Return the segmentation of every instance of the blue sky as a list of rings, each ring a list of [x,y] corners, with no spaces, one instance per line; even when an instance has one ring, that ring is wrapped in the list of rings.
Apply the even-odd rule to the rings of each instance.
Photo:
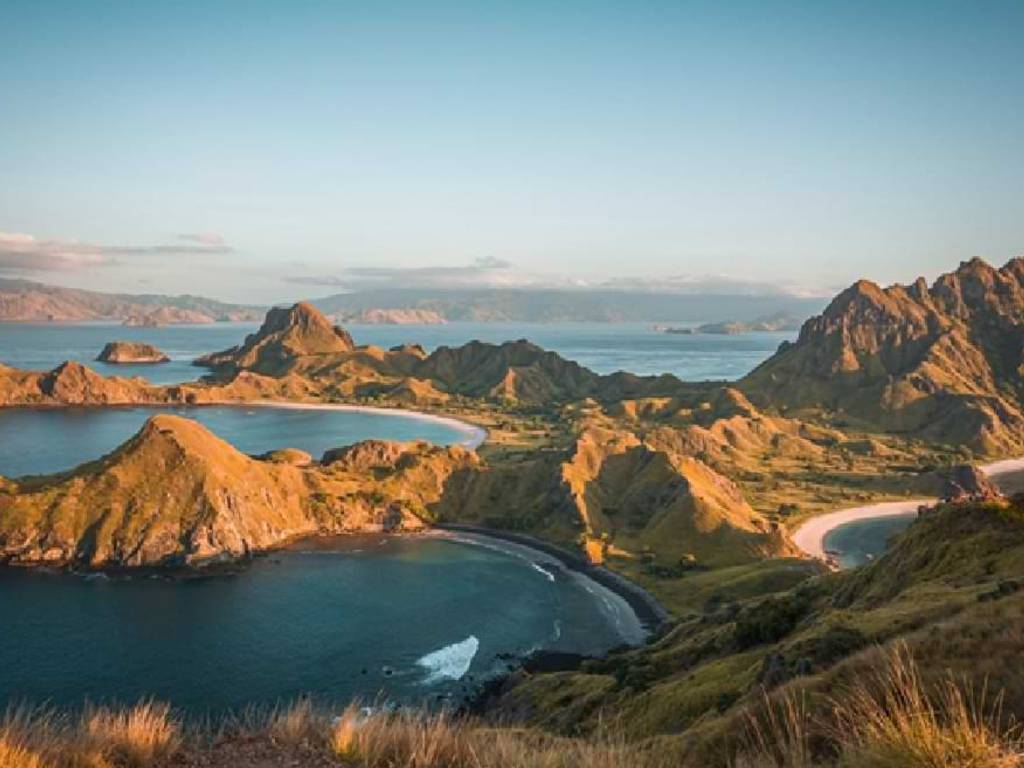
[[[275,301],[372,284],[770,284],[814,292],[829,291],[862,276],[885,282],[935,275],[976,254],[1000,264],[1024,248],[1024,2],[475,2],[0,2],[4,29],[0,67],[0,274],[86,287],[136,291],[197,292],[235,300]]]

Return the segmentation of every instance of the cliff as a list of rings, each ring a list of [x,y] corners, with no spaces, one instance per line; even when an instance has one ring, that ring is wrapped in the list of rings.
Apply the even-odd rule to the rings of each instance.
[[[474,341],[458,347],[440,347],[428,356],[419,346],[406,345],[386,350],[371,346],[356,346],[347,332],[333,325],[319,310],[308,304],[297,304],[289,309],[271,309],[262,327],[241,345],[196,359],[196,365],[210,368],[223,379],[244,371],[273,376],[291,375],[303,378],[325,390],[348,397],[392,397],[404,403],[441,402],[453,395],[538,405],[572,401],[588,397],[607,399],[677,391],[686,387],[672,376],[644,377],[624,373],[602,376],[522,339],[497,345]]]
[[[76,362],[69,361],[48,372],[26,371],[0,365],[0,406],[15,405],[95,405],[164,402],[168,400],[167,390],[148,384],[143,378],[105,377]]]
[[[1021,404],[1021,372],[1024,361],[1024,259],[1014,259],[999,270],[976,258],[928,286],[922,278],[910,286],[895,285],[885,289],[862,280],[837,296],[822,315],[813,318],[803,325],[796,343],[783,345],[777,353],[738,384],[757,403],[798,411],[821,410],[879,431],[900,432],[951,445],[967,445],[981,453],[1003,453],[1024,449],[1024,416]]]
[[[280,450],[262,460],[244,455],[197,423],[171,415],[153,416],[136,435],[108,456],[64,474],[6,482],[0,488],[0,559],[19,564],[45,563],[91,567],[196,566],[239,559],[304,535],[353,531],[412,530],[423,527],[429,505],[437,501],[451,472],[474,465],[476,456],[460,448],[439,448],[420,443],[355,446],[326,466],[310,463],[307,458]],[[364,454],[375,456],[375,460],[357,459]]]
[[[248,370],[270,375],[285,374],[296,359],[350,352],[355,348],[351,338],[345,331],[332,325],[320,311],[308,304],[299,303],[289,308],[274,308],[268,312],[262,325],[256,333],[248,335],[241,345],[202,357],[195,361],[197,365],[227,371]]]
[[[167,362],[171,359],[160,350],[151,344],[137,342],[115,341],[106,344],[96,359],[102,362],[113,363],[160,363]]]

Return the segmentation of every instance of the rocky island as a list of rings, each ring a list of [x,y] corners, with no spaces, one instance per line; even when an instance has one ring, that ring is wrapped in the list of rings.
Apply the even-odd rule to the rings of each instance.
[[[169,362],[170,358],[160,350],[151,344],[139,342],[120,341],[108,342],[97,357],[98,361],[117,364],[142,363],[152,364]]]

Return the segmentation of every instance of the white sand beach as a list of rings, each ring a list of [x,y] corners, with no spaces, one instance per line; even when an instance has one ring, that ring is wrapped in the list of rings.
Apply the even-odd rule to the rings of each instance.
[[[921,506],[935,503],[938,499],[920,499],[886,502],[841,510],[812,518],[799,527],[793,535],[793,540],[803,551],[812,556],[824,559],[826,555],[824,548],[824,540],[831,531],[844,524],[863,520],[903,515],[914,512]]]
[[[914,512],[919,506],[935,504],[938,500],[934,498],[886,502],[841,510],[817,516],[803,523],[793,534],[793,540],[803,551],[814,557],[825,558],[824,540],[831,531],[843,524],[870,519],[897,516]],[[1024,471],[1024,457],[1018,457],[993,462],[978,468],[990,477]]]
[[[453,417],[443,416],[405,409],[342,404],[309,403],[274,401],[235,401],[226,404],[243,406],[306,410],[322,410],[360,412],[408,418],[440,424],[455,429],[467,436],[465,440],[459,442],[460,445],[469,449],[476,449],[485,441],[488,433],[484,428]]]

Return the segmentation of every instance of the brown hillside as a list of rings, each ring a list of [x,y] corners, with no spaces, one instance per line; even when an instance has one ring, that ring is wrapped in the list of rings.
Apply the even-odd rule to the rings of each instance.
[[[909,286],[895,285],[885,289],[862,280],[836,297],[823,314],[806,322],[794,344],[789,344],[740,382],[740,388],[758,403],[798,410],[823,409],[886,431],[911,433],[936,442],[969,445],[980,452],[1006,452],[1024,447],[1024,416],[1021,409],[1021,369],[1024,359],[1024,259],[1015,259],[998,271],[977,258],[936,280],[930,288],[922,279]]]
[[[61,475],[4,482],[0,490],[0,559],[21,563],[79,564],[92,567],[178,565],[199,565],[241,558],[301,535],[355,531],[421,529],[429,506],[438,500],[451,473],[474,465],[476,456],[460,448],[438,448],[422,443],[356,445],[326,467],[308,464],[308,456],[278,451],[261,460],[244,455],[197,423],[171,415],[153,416],[135,436],[105,458]],[[373,467],[352,457],[376,455]]]
[[[371,346],[355,347],[348,333],[331,325],[325,316],[309,304],[299,304],[289,309],[273,309],[258,332],[247,337],[242,345],[197,359],[195,364],[214,369],[222,378],[244,371],[278,377],[288,375],[302,377],[328,394],[340,397],[384,397],[404,403],[440,403],[453,395],[491,399],[530,405],[544,405],[593,397],[605,400],[676,393],[687,388],[673,376],[642,377],[624,373],[602,376],[522,339],[498,345],[474,341],[457,348],[441,347],[428,356],[417,345],[406,345],[386,350]]]
[[[351,337],[343,330],[332,325],[322,313],[310,304],[300,302],[289,308],[273,308],[267,314],[263,324],[255,334],[250,334],[241,345],[221,352],[208,355],[196,361],[197,365],[232,370],[249,370],[272,375],[285,372],[292,360],[299,357],[327,355],[352,351],[354,347]]]

